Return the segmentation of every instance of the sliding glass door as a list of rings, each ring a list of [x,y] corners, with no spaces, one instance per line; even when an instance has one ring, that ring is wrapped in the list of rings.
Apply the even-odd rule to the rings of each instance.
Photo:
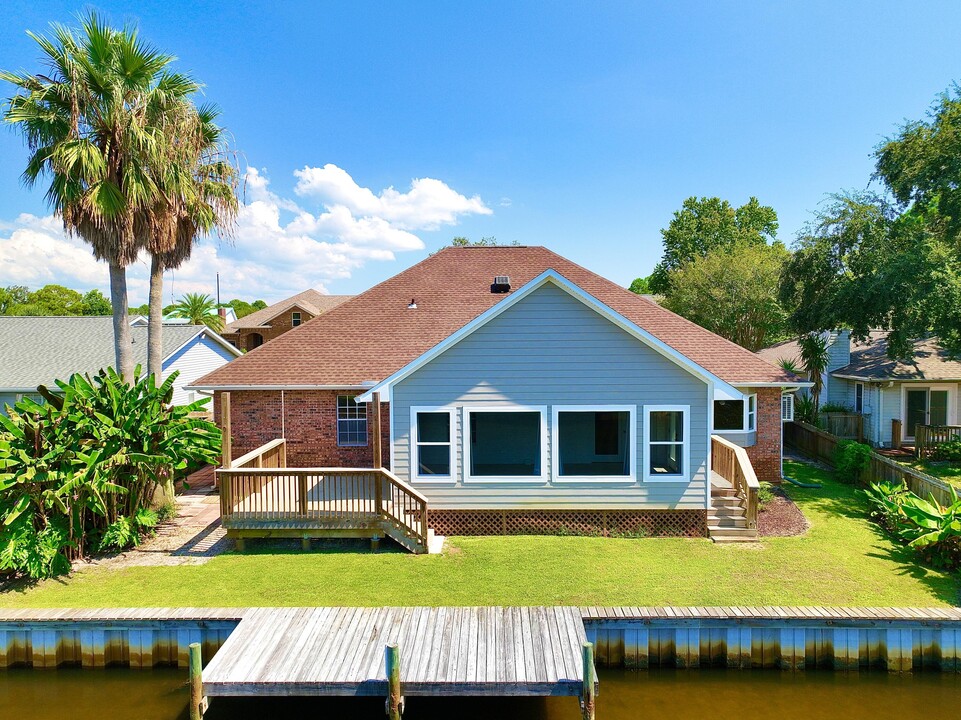
[[[905,427],[904,431],[906,440],[913,440],[916,436],[916,429],[918,425],[945,425],[950,424],[950,418],[951,392],[945,388],[925,387],[913,388],[906,388],[904,393],[905,403],[905,410],[904,415]]]

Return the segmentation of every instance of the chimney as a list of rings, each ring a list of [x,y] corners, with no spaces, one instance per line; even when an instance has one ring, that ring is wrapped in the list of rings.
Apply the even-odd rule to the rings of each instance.
[[[226,309],[223,307],[219,307],[218,310],[218,314],[221,319],[225,324],[226,322]]]

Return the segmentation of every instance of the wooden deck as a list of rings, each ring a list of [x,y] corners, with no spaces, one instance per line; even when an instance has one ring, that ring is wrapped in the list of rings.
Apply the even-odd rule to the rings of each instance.
[[[203,672],[203,689],[208,696],[281,695],[388,695],[384,648],[394,642],[400,648],[400,679],[404,695],[483,695],[580,696],[583,689],[582,644],[587,640],[580,609],[571,607],[504,607],[420,608],[251,608]]]

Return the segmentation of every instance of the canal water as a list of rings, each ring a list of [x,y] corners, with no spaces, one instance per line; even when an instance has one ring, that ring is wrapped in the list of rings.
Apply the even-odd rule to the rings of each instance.
[[[961,676],[948,673],[923,673],[901,676],[878,672],[856,673],[698,670],[684,671],[601,671],[597,720],[705,720],[741,719],[748,716],[789,720],[805,720],[898,718],[904,720],[949,716],[957,706]],[[0,672],[0,717],[21,720],[85,719],[176,720],[186,719],[186,672],[172,669],[142,671],[119,669],[99,670],[62,669],[55,671],[17,669]],[[460,699],[409,697],[404,720],[436,720],[454,718],[461,720],[576,720],[580,718],[576,698],[482,698]],[[356,720],[384,718],[383,699],[268,698],[252,699],[214,698],[206,716],[207,720],[239,720],[281,717],[349,718]]]

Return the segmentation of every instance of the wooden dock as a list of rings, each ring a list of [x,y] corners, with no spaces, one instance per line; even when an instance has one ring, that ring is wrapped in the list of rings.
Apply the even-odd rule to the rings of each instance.
[[[397,644],[400,656],[400,681],[404,695],[469,695],[581,696],[583,689],[583,646],[587,637],[579,608],[568,607],[419,607],[411,608],[251,608],[202,673],[206,696],[285,695],[309,695],[388,696],[388,684],[385,663],[385,646]]]

